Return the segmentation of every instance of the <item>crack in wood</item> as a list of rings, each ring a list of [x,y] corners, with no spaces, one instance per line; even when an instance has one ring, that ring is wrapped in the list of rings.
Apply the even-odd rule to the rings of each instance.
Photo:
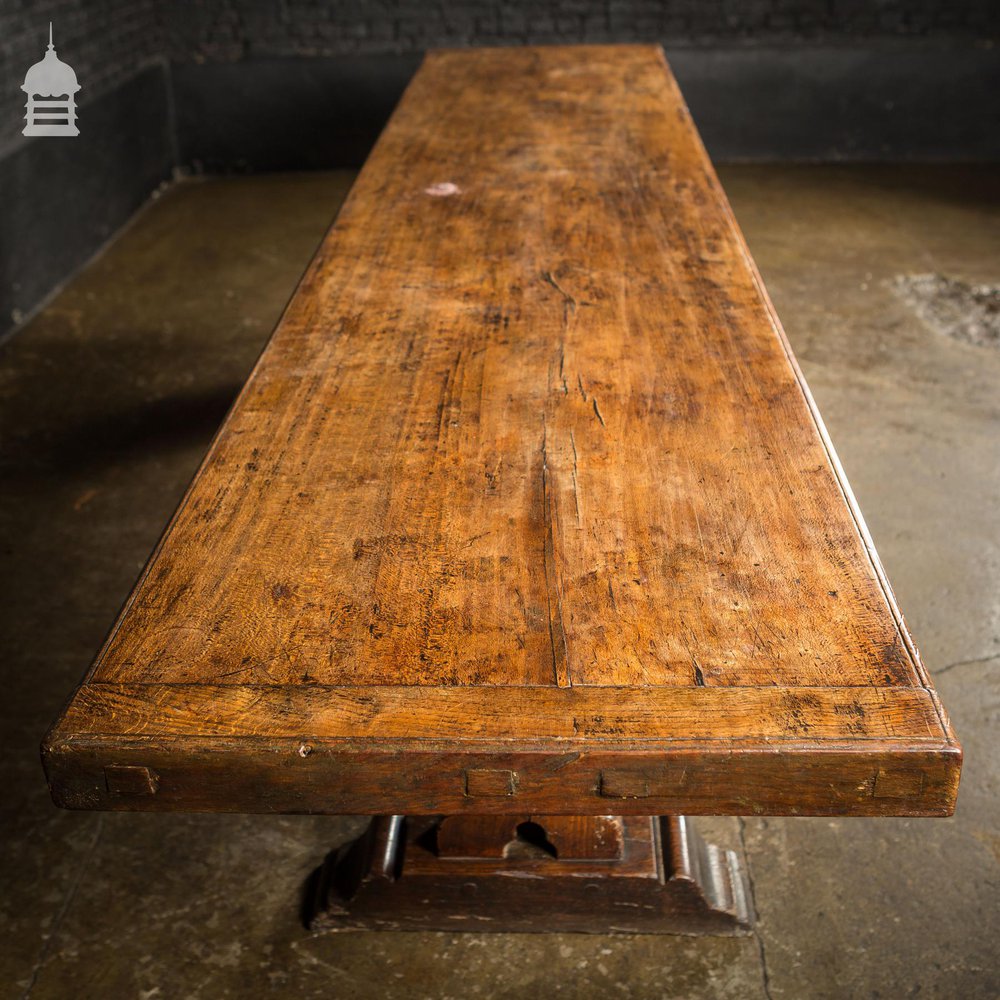
[[[600,411],[596,397],[594,397],[592,401],[593,409],[596,416],[602,427],[606,427],[605,421]]]
[[[573,486],[577,520],[577,526],[582,529],[582,521],[578,485],[578,455],[573,431],[571,429],[570,436],[573,454]]]
[[[543,413],[542,422],[543,431],[541,448],[542,462],[541,476],[544,529],[544,561],[548,614],[549,635],[555,683],[561,687],[571,686],[568,670],[567,642],[562,616],[562,602],[555,559],[554,528],[552,507],[553,501],[548,479],[547,424]]]

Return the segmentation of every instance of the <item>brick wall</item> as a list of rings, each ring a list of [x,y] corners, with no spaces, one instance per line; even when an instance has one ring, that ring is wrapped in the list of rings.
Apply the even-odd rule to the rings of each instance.
[[[163,35],[157,18],[158,0],[4,0],[0,5],[0,149],[21,136],[26,96],[20,89],[27,69],[44,56],[47,46],[49,20],[53,25],[54,41],[58,56],[73,67],[83,88],[77,96],[78,104],[82,106],[131,77],[143,66],[163,55]]]
[[[459,45],[657,40],[671,45],[758,44],[804,41],[831,43],[894,38],[985,38],[998,33],[998,0],[436,0],[188,0],[164,5],[165,39],[170,58],[179,61],[218,61],[253,56],[325,56],[352,53],[412,52],[435,46]]]

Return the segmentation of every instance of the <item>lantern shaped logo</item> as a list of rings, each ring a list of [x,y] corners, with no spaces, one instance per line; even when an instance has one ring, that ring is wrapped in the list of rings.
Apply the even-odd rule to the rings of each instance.
[[[27,136],[76,136],[80,134],[76,124],[75,94],[81,89],[73,69],[58,58],[52,40],[52,27],[50,22],[48,48],[42,60],[29,68],[21,89],[28,95],[26,109],[26,125],[22,133]]]

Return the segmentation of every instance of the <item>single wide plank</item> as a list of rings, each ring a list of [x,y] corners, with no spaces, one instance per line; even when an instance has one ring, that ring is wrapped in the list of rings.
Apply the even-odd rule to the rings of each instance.
[[[942,735],[932,694],[923,688],[613,688],[579,687],[564,689],[547,686],[513,688],[409,687],[334,688],[317,685],[264,686],[104,684],[85,685],[68,709],[62,725],[75,735],[168,738],[193,734],[236,738],[279,737],[384,741],[414,739],[496,743],[509,740],[525,746],[571,742],[582,746],[624,742],[668,745],[677,741],[769,741],[903,739],[941,744]]]
[[[706,767],[697,811],[724,811],[783,761],[780,797],[759,792],[749,809],[918,813],[950,810],[962,754],[902,623],[864,525],[661,51],[645,45],[433,52],[410,85],[79,693],[45,743],[50,782],[76,789],[64,802],[110,805],[99,767],[154,750],[162,771],[156,795],[116,795],[111,807],[253,809],[219,780],[211,795],[188,787],[220,741],[211,767],[259,777],[260,807],[365,812],[378,788],[377,812],[442,811],[459,786],[427,779],[426,754],[447,774],[470,752],[480,760],[567,740],[575,754],[693,754],[686,781]],[[320,740],[327,782],[336,782],[338,754],[376,752],[392,766],[335,803],[302,766],[282,770],[292,798],[275,798],[266,778],[285,743]],[[600,778],[583,766],[562,797],[524,780],[525,808],[600,813]],[[875,777],[900,765],[920,779],[881,782],[899,793],[877,797]]]

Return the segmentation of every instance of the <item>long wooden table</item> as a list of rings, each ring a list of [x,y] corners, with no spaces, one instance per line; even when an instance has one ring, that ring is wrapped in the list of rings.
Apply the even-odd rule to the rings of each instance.
[[[649,45],[441,51],[429,54],[377,144],[88,675],[45,740],[42,752],[54,800],[66,808],[375,814],[367,835],[333,860],[319,889],[318,922],[342,926],[739,930],[749,919],[733,856],[702,844],[677,814],[949,815],[955,803],[962,753],[902,619],[847,481],[661,51]]]

